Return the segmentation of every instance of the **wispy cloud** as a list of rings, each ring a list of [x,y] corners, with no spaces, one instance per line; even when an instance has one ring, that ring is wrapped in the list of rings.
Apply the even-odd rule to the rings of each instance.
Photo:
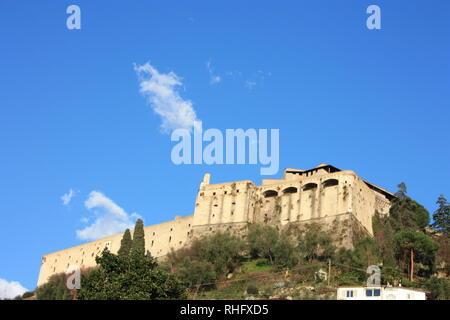
[[[206,67],[208,72],[210,76],[210,84],[213,84],[211,85],[217,84],[221,82],[221,77],[218,75],[214,74],[214,69],[212,66],[211,59],[206,62]]]
[[[0,278],[0,299],[11,299],[28,291],[25,287],[24,287],[18,282],[13,281],[9,282],[7,280],[3,279]]]
[[[256,87],[256,82],[248,80],[245,82],[245,86],[251,90],[255,85]]]
[[[67,206],[71,201],[74,196],[75,196],[76,193],[77,192],[72,189],[70,189],[68,193],[64,194],[61,198],[61,199],[63,202],[63,204]]]
[[[147,99],[154,112],[160,116],[162,121],[161,128],[166,132],[179,128],[192,129],[198,121],[192,102],[181,97],[178,91],[179,87],[182,86],[182,79],[173,72],[165,73],[161,73],[149,63],[142,65],[135,65],[134,67],[139,79],[140,91]]]
[[[238,70],[234,70],[225,72],[226,76],[239,81],[243,81],[245,87],[251,90],[256,86],[262,86],[264,85],[264,81],[272,76],[272,72],[266,72],[262,70],[257,71],[247,75],[242,72]]]
[[[79,220],[83,223],[88,223],[89,221],[89,219],[85,217],[83,217]]]
[[[128,214],[124,209],[119,206],[112,200],[99,191],[92,191],[85,203],[85,207],[89,210],[94,213],[96,219],[92,224],[81,230],[76,230],[77,237],[82,240],[94,240],[119,233],[123,232],[126,228],[133,228],[135,220],[140,216],[136,213]]]

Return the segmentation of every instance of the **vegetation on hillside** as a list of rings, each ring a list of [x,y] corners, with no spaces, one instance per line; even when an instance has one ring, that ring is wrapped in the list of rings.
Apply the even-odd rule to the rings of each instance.
[[[381,268],[381,280],[383,284],[398,284],[427,290],[431,299],[450,299],[449,265],[450,261],[450,205],[444,197],[440,196],[437,202],[438,207],[433,216],[433,222],[430,227],[429,214],[425,208],[407,195],[406,186],[401,183],[388,215],[376,214],[373,218],[374,237],[361,237],[350,250],[336,247],[336,235],[323,229],[320,224],[309,224],[299,229],[280,229],[269,225],[249,224],[245,238],[230,233],[218,232],[204,238],[193,240],[189,246],[172,252],[162,261],[158,262],[146,252],[142,219],[137,221],[132,238],[129,229],[125,232],[117,255],[106,250],[96,258],[97,267],[83,272],[81,289],[69,291],[66,287],[66,275],[55,275],[44,285],[36,289],[34,296],[38,299],[261,299],[273,298],[300,299],[334,299],[337,287],[345,285],[365,285],[368,276],[366,272],[368,266],[375,265]]]

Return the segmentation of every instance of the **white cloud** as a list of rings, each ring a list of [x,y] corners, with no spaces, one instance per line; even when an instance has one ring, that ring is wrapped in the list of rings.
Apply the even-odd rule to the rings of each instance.
[[[161,126],[164,131],[168,132],[175,129],[182,128],[191,130],[198,121],[192,102],[188,100],[184,100],[179,94],[178,87],[182,86],[181,78],[173,72],[165,73],[161,73],[149,63],[143,65],[134,67],[139,79],[140,91],[147,99],[155,113],[161,116],[162,122]]]
[[[214,67],[213,69],[211,62],[211,58],[210,60],[206,62],[206,67],[210,76],[210,84],[215,85],[213,84],[217,84],[221,82],[221,77],[217,75],[214,74]]]
[[[72,189],[70,189],[68,193],[64,194],[61,198],[61,201],[62,199],[64,205],[68,205],[71,201],[74,196],[75,196],[76,192]]]
[[[210,81],[211,84],[216,84],[220,82],[221,80],[220,76],[214,75],[212,75]]]
[[[24,287],[18,282],[13,281],[9,282],[6,280],[0,278],[0,299],[4,299],[6,298],[11,299],[28,291],[25,287]]]
[[[139,216],[137,213],[129,214],[112,200],[107,197],[102,193],[97,191],[92,191],[85,203],[86,208],[94,213],[96,217],[95,221],[90,225],[81,230],[76,230],[77,237],[82,240],[94,240],[119,233],[124,232],[125,229],[134,227],[134,222]]]
[[[247,80],[245,83],[245,86],[251,90],[256,84],[256,82]]]
[[[231,71],[229,71],[225,72],[225,75],[234,79],[241,81],[243,77],[245,79],[244,84],[244,86],[250,90],[254,88],[256,86],[262,86],[264,85],[264,81],[272,76],[272,72],[266,72],[262,70],[258,70],[254,72],[249,75],[244,75],[241,71],[235,70]]]
[[[84,217],[79,220],[83,223],[88,223],[89,219],[88,221],[88,218]]]

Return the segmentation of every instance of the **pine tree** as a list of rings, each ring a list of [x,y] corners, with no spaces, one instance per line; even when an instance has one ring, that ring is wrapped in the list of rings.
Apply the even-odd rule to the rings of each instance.
[[[398,191],[395,194],[397,198],[401,200],[405,200],[407,196],[406,197],[407,191],[406,183],[402,182],[396,187],[398,187]]]
[[[126,230],[121,241],[121,245],[119,250],[118,253],[119,256],[125,257],[129,256],[131,251],[132,245],[132,241],[131,234],[129,229],[126,229]]]
[[[140,218],[136,222],[133,235],[133,238],[131,250],[131,256],[134,258],[140,258],[145,256],[145,238],[143,222]]]
[[[450,232],[450,205],[447,201],[445,197],[442,195],[440,195],[436,203],[439,205],[438,209],[434,212],[433,217],[434,222],[432,225],[432,227],[448,235]]]
[[[426,266],[426,269],[431,273],[434,271],[435,257],[436,252],[439,247],[432,239],[423,233],[410,230],[406,230],[396,233],[395,238],[397,244],[398,256],[401,267],[405,270],[407,265],[408,274],[410,281],[413,281],[414,271],[414,267],[416,263],[420,263],[421,265]]]
[[[401,231],[403,230],[410,229],[418,231],[423,231],[429,224],[430,216],[427,210],[420,204],[414,200],[407,196],[406,189],[406,185],[403,183],[398,184],[399,190],[395,193],[396,197],[392,201],[392,205],[390,209],[390,214],[392,227],[397,231]]]

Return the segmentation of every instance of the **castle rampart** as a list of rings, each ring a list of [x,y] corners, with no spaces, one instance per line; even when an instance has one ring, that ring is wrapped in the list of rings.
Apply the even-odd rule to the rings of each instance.
[[[178,216],[172,221],[150,226],[144,228],[145,232],[146,249],[155,257],[165,257],[171,250],[182,248],[193,238],[217,231],[244,232],[247,223],[261,223],[282,227],[299,226],[314,222],[322,225],[336,235],[341,246],[350,247],[358,234],[373,235],[372,218],[375,213],[388,214],[393,195],[385,190],[361,179],[356,173],[350,170],[343,171],[327,164],[322,164],[309,170],[285,169],[283,179],[264,179],[259,187],[249,180],[214,184],[210,184],[210,175],[206,174],[200,186],[195,203],[194,214],[183,217]],[[95,258],[106,246],[114,253],[119,250],[122,234],[118,234],[43,256],[38,285],[45,283],[52,274],[65,272],[70,265],[77,265],[83,268],[95,266]]]

